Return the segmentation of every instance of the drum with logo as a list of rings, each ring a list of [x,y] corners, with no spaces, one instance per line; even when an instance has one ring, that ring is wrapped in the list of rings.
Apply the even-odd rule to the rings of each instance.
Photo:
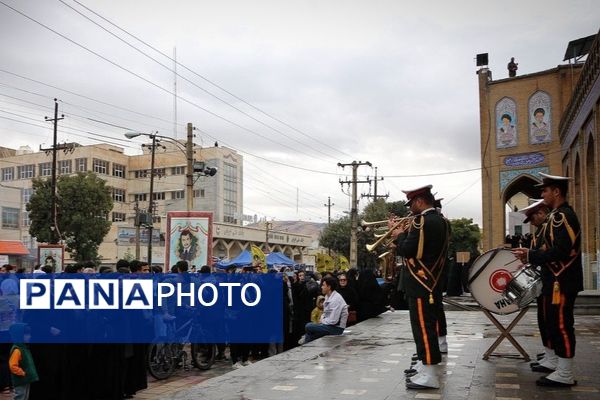
[[[505,289],[514,276],[522,268],[523,264],[514,256],[510,250],[500,248],[496,248],[488,251],[479,256],[470,267],[468,275],[468,286],[471,293],[477,302],[484,308],[493,313],[505,315],[518,311],[520,308],[518,304],[505,296]]]

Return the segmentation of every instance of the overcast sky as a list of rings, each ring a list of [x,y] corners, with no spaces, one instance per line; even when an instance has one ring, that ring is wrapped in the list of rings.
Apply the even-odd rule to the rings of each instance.
[[[481,190],[478,98],[475,54],[488,52],[494,80],[507,77],[506,64],[513,55],[519,64],[519,75],[544,70],[561,65],[568,41],[596,33],[600,26],[600,9],[596,1],[368,1],[200,1],[192,1],[0,0],[26,15],[21,15],[0,3],[0,132],[3,146],[17,148],[24,144],[36,149],[51,144],[51,126],[42,119],[50,114],[54,96],[61,100],[60,140],[91,144],[103,139],[95,134],[113,137],[132,155],[142,142],[121,142],[126,130],[87,120],[91,118],[141,131],[173,136],[173,62],[101,19],[98,14],[171,57],[176,46],[178,61],[198,75],[178,66],[178,137],[185,137],[185,123],[191,122],[200,129],[195,142],[211,147],[215,140],[244,154],[244,212],[281,220],[327,221],[327,196],[335,203],[331,215],[338,217],[349,208],[349,197],[341,192],[339,180],[351,176],[351,170],[338,168],[337,162],[370,161],[386,179],[379,183],[378,192],[389,193],[392,201],[405,199],[401,191],[431,183],[439,197],[445,197],[445,214],[451,218],[469,217],[481,223]],[[72,9],[78,11],[134,46],[130,47]],[[360,167],[361,180],[375,171],[367,167]],[[65,37],[59,36],[26,17],[32,18]],[[359,192],[368,193],[369,185],[360,185]],[[135,50],[145,51],[162,66]]]

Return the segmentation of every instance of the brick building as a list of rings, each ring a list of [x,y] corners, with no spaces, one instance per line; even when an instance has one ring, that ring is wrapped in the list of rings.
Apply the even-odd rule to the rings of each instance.
[[[571,63],[547,70],[506,79],[492,80],[492,72],[485,66],[478,71],[480,108],[480,129],[482,172],[482,203],[483,221],[482,242],[484,250],[502,246],[507,233],[513,233],[520,222],[511,210],[525,206],[527,198],[538,198],[541,192],[533,186],[540,182],[538,172],[574,177],[569,193],[569,201],[574,207],[582,224],[582,246],[586,289],[598,288],[598,257],[599,249],[598,226],[600,219],[598,212],[598,153],[597,134],[600,122],[598,117],[600,92],[598,40],[596,38],[585,63]]]

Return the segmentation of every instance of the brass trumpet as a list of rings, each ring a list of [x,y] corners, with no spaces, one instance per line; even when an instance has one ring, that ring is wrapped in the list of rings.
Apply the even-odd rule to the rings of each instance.
[[[394,219],[394,223],[391,228],[388,229],[384,234],[380,235],[376,235],[378,238],[374,243],[366,245],[367,250],[370,252],[374,251],[377,247],[386,241],[391,235],[401,224],[405,223],[410,220],[410,221],[414,220],[415,216],[411,215],[407,215],[409,216]],[[377,221],[380,222],[382,221]]]

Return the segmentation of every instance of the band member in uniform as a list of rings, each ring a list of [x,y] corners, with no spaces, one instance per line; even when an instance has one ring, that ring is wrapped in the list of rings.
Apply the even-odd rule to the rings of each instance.
[[[529,364],[534,372],[552,372],[556,369],[557,357],[553,350],[550,338],[547,332],[546,323],[546,310],[551,306],[544,303],[545,296],[542,293],[537,299],[537,320],[542,343],[544,347],[544,353],[538,355],[540,361]],[[543,237],[542,235],[549,210],[543,199],[536,200],[528,206],[520,210],[526,217],[523,222],[531,224],[536,229],[533,233],[530,249],[535,250],[539,249],[543,242]]]
[[[573,358],[575,354],[574,303],[578,293],[583,289],[583,275],[582,271],[579,221],[574,211],[566,200],[569,178],[540,173],[543,182],[537,186],[543,188],[542,195],[544,201],[552,210],[547,219],[542,231],[543,242],[538,249],[512,249],[515,256],[524,262],[542,266],[542,273],[544,304],[548,304],[546,326],[555,353],[558,358],[555,371],[545,377],[538,379],[536,383],[541,386],[568,387],[576,385],[573,374]]]
[[[437,332],[438,314],[442,297],[440,279],[447,256],[449,233],[448,225],[445,219],[441,217],[434,207],[434,198],[431,192],[432,185],[409,191],[404,191],[408,200],[406,204],[410,209],[414,217],[410,219],[405,219],[393,233],[393,237],[397,237],[395,241],[397,254],[405,258],[406,262],[406,270],[404,274],[404,288],[409,305],[409,311],[413,335],[417,349],[417,354],[422,366],[416,374],[407,379],[406,387],[410,389],[422,389],[439,388],[439,382],[437,374],[437,366],[441,361],[441,357]]]

